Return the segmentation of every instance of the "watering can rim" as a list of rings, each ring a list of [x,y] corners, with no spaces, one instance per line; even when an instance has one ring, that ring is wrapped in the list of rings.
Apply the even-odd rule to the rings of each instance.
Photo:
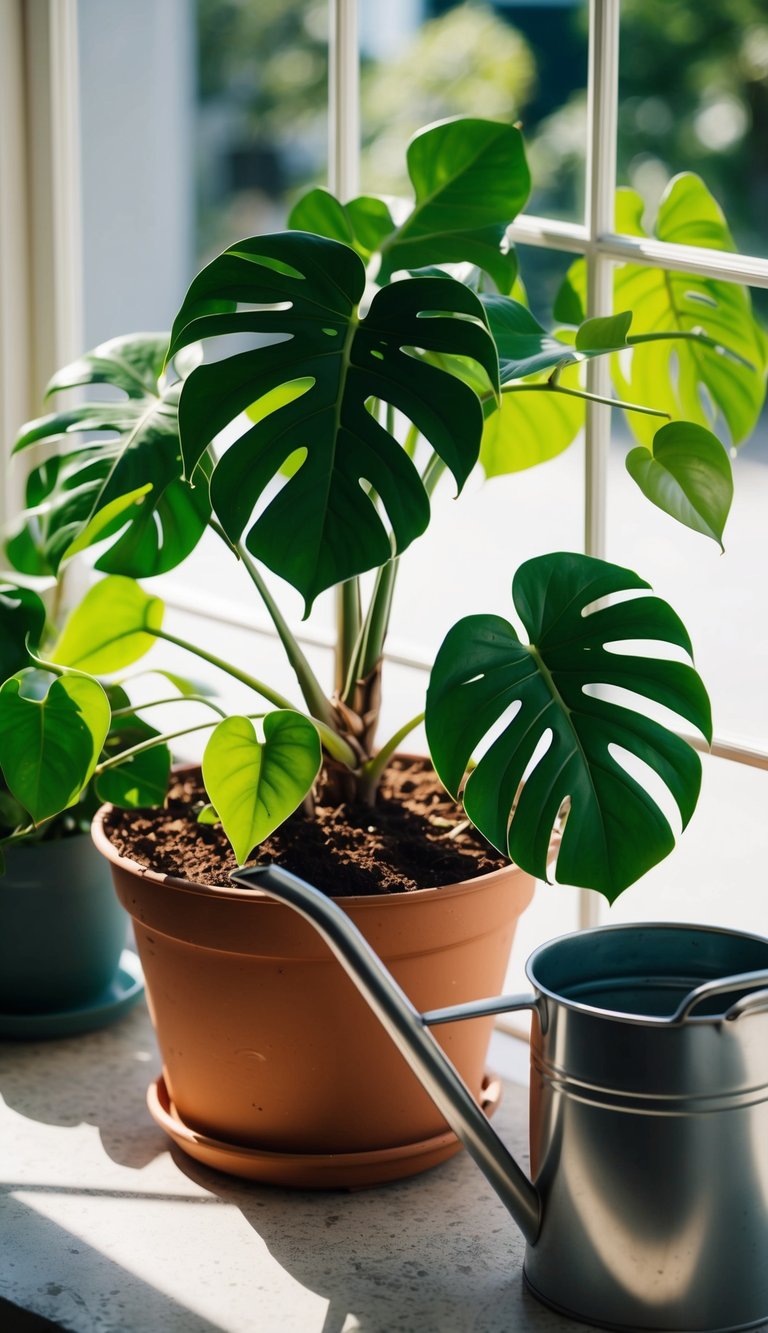
[[[542,943],[528,956],[525,967],[526,976],[537,992],[531,1007],[538,1008],[541,996],[567,1009],[600,1020],[659,1029],[680,1027],[684,1025],[712,1026],[741,1017],[751,1012],[764,1011],[768,1008],[768,989],[734,1004],[724,1013],[697,1015],[692,1012],[696,1005],[713,994],[752,985],[768,988],[768,965],[758,972],[716,976],[691,989],[671,1015],[646,1015],[605,1008],[573,998],[547,986],[535,974],[535,964],[549,951],[568,941],[587,941],[591,938],[612,933],[661,932],[685,931],[700,935],[719,935],[764,945],[768,951],[768,938],[756,933],[708,924],[671,921],[639,921],[606,923],[565,933]]]

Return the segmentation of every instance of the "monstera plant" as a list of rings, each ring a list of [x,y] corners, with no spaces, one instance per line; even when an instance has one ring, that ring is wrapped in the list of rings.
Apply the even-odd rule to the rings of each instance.
[[[379,736],[381,666],[401,555],[430,525],[430,497],[446,472],[459,492],[478,464],[489,477],[543,463],[571,444],[583,422],[585,361],[611,357],[617,397],[638,440],[626,457],[630,481],[667,514],[720,544],[733,490],[729,450],[750,432],[764,398],[765,343],[744,290],[729,284],[625,265],[617,270],[615,315],[586,319],[584,261],[571,268],[549,329],[532,315],[505,229],[526,201],[531,183],[519,130],[483,120],[455,120],[424,129],[407,149],[413,198],[406,203],[365,196],[344,202],[317,188],[297,203],[286,232],[242,240],[215,259],[193,280],[170,335],[116,337],[55,376],[48,393],[104,384],[110,391],[26,425],[15,448],[46,442],[56,450],[28,474],[27,507],[6,549],[18,572],[56,576],[73,556],[92,547],[101,573],[45,654],[20,610],[0,696],[0,763],[9,790],[23,811],[11,840],[72,803],[91,777],[104,797],[130,807],[158,799],[157,782],[143,779],[147,754],[173,737],[141,733],[118,754],[102,749],[109,724],[108,695],[98,680],[123,672],[159,640],[179,645],[253,689],[253,713],[223,717],[216,703],[201,768],[209,801],[200,819],[221,822],[240,862],[313,791],[374,803],[383,770],[408,733],[425,717],[430,754],[439,777],[489,843],[536,876],[545,876],[553,828],[563,826],[556,877],[613,898],[668,852],[675,841],[668,819],[636,773],[638,760],[667,784],[685,825],[696,805],[701,770],[696,752],[653,714],[658,704],[709,738],[711,712],[683,624],[636,573],[580,554],[554,553],[528,561],[514,576],[511,605],[526,636],[477,591],[478,613],[459,621],[439,647],[422,711],[390,737]],[[245,570],[285,649],[298,695],[289,697],[243,667],[164,629],[163,602],[136,582],[178,565],[209,530]],[[319,681],[264,579],[264,567],[299,590],[308,615],[319,593],[336,588],[338,631],[333,685]],[[673,182],[659,212],[659,236],[731,249],[726,222],[699,180],[686,175]],[[640,204],[624,194],[620,225],[639,229]],[[114,712],[144,727],[124,692]],[[689,661],[654,654],[658,644],[675,646]],[[202,356],[215,338],[217,360]],[[17,613],[3,603],[4,626]],[[453,518],[460,545],[461,505]]]

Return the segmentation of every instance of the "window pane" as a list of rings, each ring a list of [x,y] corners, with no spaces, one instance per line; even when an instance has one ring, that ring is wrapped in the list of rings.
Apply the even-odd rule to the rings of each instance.
[[[435,120],[460,114],[522,123],[535,185],[526,210],[571,220],[583,220],[583,182],[586,135],[585,94],[587,71],[586,0],[556,0],[552,3],[455,4],[447,0],[429,0],[423,5],[407,0],[383,6],[372,0],[361,0],[363,187],[374,192],[408,193],[408,181],[403,169],[404,147],[414,131]]]
[[[763,0],[668,0],[623,0],[621,13],[620,113],[619,118],[619,183],[637,189],[652,211],[671,177],[680,171],[696,171],[726,210],[738,249],[764,257],[768,252],[764,221],[768,174],[765,144],[768,131],[768,14]]]

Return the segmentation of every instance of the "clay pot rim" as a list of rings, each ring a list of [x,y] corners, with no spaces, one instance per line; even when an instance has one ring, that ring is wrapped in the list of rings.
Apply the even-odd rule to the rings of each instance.
[[[91,836],[99,852],[114,866],[175,890],[198,896],[215,896],[218,900],[249,901],[274,906],[274,900],[260,891],[230,887],[206,885],[158,872],[118,853],[111,842],[104,827],[105,819],[114,807],[106,803],[97,811],[92,823]],[[401,904],[418,900],[422,903],[439,896],[442,901],[464,894],[474,885],[488,886],[511,874],[525,874],[515,863],[509,862],[497,869],[449,885],[418,889],[401,893],[350,895],[332,899],[344,907],[348,905],[381,908],[394,902]]]

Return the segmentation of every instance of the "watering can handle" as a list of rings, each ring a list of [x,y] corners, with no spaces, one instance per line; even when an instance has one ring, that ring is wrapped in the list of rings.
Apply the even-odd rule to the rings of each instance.
[[[699,985],[688,994],[668,1021],[672,1023],[686,1022],[691,1016],[693,1009],[709,997],[740,989],[761,988],[751,995],[744,996],[733,1004],[724,1015],[725,1021],[732,1021],[748,1013],[768,1010],[768,970],[758,970],[715,979]]]
[[[518,1224],[527,1241],[534,1243],[540,1230],[541,1208],[538,1191],[514,1160],[429,1029],[430,1025],[511,1009],[537,1006],[535,995],[475,1002],[422,1014],[413,1005],[347,914],[330,898],[293,874],[273,865],[252,865],[231,873],[233,882],[249,889],[257,889],[293,908],[314,926],[349,975],[450,1126],[485,1175]]]

